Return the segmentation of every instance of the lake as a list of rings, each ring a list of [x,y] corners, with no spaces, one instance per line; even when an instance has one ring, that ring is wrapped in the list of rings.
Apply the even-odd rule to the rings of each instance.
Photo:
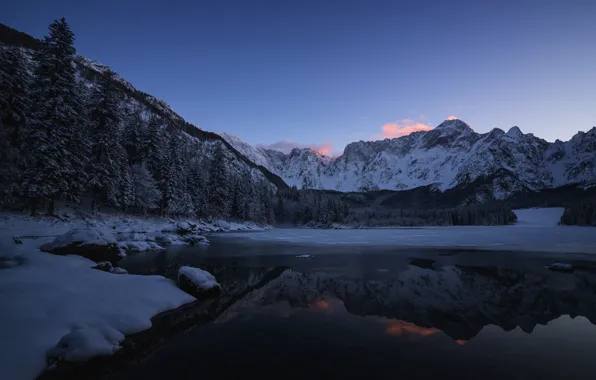
[[[117,374],[116,379],[342,378],[416,379],[425,378],[490,379],[596,379],[596,361],[592,357],[596,341],[596,288],[596,260],[584,253],[571,254],[556,252],[446,248],[388,244],[387,234],[419,235],[427,229],[375,231],[322,231],[284,230],[259,233],[234,233],[211,236],[211,246],[171,248],[163,252],[143,253],[126,259],[123,264],[131,273],[160,274],[173,278],[180,264],[197,266],[212,272],[223,286],[222,296],[210,308],[214,319],[166,342],[160,350],[144,362]],[[572,263],[577,267],[572,274],[549,271],[545,266],[554,262]],[[370,245],[353,238],[369,233]],[[323,236],[334,236],[342,245],[321,240]]]

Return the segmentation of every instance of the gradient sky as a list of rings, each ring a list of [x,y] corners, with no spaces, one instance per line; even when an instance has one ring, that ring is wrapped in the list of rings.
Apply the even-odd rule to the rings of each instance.
[[[249,0],[146,1],[17,0],[2,5],[0,22],[38,37],[45,35],[49,22],[64,15],[75,33],[78,53],[108,65],[139,89],[167,101],[182,117],[206,130],[231,133],[250,143],[270,144],[282,140],[303,144],[332,144],[332,151],[341,151],[348,142],[401,134],[402,127],[413,129],[416,124],[435,126],[449,116],[456,115],[481,133],[496,127],[506,130],[514,125],[550,141],[568,139],[579,130],[589,130],[596,122],[596,2],[587,0],[446,1],[304,0],[253,1]]]

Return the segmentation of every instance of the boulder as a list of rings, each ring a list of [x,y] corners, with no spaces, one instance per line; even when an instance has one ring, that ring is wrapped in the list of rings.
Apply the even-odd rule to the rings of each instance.
[[[119,247],[127,251],[140,252],[148,251],[163,250],[164,248],[155,242],[151,241],[122,241],[118,243]]]
[[[560,263],[554,263],[548,266],[547,265],[547,269],[554,271],[556,271],[570,273],[574,271],[574,266],[570,264]]]
[[[72,254],[81,256],[97,262],[108,261],[114,263],[122,259],[125,255],[118,246],[118,243],[112,232],[101,228],[93,227],[87,227],[83,228],[76,228],[62,235],[57,236],[52,242],[44,244],[40,247],[41,251],[59,255],[65,255]]]
[[[191,245],[197,245],[201,244],[205,245],[210,244],[209,240],[203,236],[199,235],[186,235],[182,237],[183,241]]]
[[[183,266],[179,268],[178,277],[178,285],[180,289],[193,296],[198,299],[202,299],[219,295],[221,288],[220,284],[216,280],[214,276],[208,272],[197,268],[187,266]]]
[[[110,272],[110,273],[117,274],[128,274],[128,271],[122,268],[118,267],[114,267]]]
[[[155,239],[156,243],[162,246],[177,245],[182,245],[189,244],[179,239],[181,238],[180,237],[176,235],[160,235],[155,237]]]
[[[96,266],[90,267],[93,269],[95,269],[107,272],[111,272],[114,268],[111,262],[107,261],[102,261],[104,262],[98,262]]]

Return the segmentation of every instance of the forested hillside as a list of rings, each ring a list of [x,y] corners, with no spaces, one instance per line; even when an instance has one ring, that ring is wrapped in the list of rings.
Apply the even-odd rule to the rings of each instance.
[[[91,211],[110,206],[126,212],[148,212],[170,215],[214,216],[271,223],[274,218],[272,201],[276,185],[283,186],[283,181],[271,181],[265,173],[247,160],[242,160],[219,139],[202,136],[204,132],[167,113],[168,106],[152,97],[155,102],[139,101],[139,93],[123,91],[123,80],[107,68],[93,72],[80,63],[85,60],[76,56],[73,34],[65,19],[51,23],[49,35],[33,50],[21,46],[32,47],[32,43],[16,31],[8,34],[19,46],[0,45],[0,204],[3,208],[26,205],[35,216],[42,207],[48,215],[53,215],[56,200],[88,200]],[[9,29],[3,28],[3,39]],[[187,133],[193,127],[196,133]]]

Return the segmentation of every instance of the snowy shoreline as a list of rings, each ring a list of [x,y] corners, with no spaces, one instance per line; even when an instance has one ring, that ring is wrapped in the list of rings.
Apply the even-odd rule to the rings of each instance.
[[[248,231],[266,229],[253,223],[238,223],[222,221],[211,222],[102,215],[95,217],[31,217],[13,213],[0,213],[0,303],[3,307],[0,317],[0,334],[3,338],[0,347],[0,379],[25,380],[35,378],[62,361],[79,362],[101,356],[110,356],[119,350],[127,336],[149,330],[152,326],[151,319],[157,315],[196,301],[194,297],[179,289],[174,282],[161,276],[147,276],[110,273],[95,269],[96,262],[76,255],[60,256],[39,251],[40,246],[73,229],[102,229],[122,238],[134,236],[142,240],[152,233],[165,233],[176,237],[182,228],[190,228],[191,232]],[[203,243],[200,235],[189,235],[198,242]]]

